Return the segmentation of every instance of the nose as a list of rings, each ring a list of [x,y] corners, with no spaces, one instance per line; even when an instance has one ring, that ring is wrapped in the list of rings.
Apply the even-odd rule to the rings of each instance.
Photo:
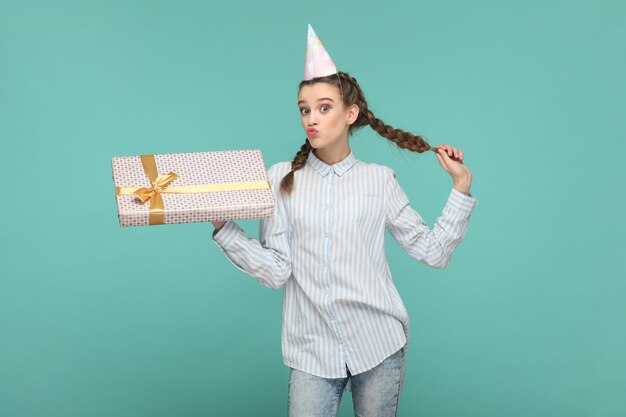
[[[313,125],[317,124],[316,117],[315,115],[314,117],[314,112],[310,112],[308,116],[308,124],[309,126],[313,126]]]

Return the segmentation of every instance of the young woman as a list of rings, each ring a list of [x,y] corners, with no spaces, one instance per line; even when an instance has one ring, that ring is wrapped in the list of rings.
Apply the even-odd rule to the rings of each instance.
[[[405,374],[405,354],[409,339],[409,322],[407,312],[393,282],[385,255],[384,242],[386,230],[416,260],[434,268],[446,268],[455,248],[462,240],[477,200],[469,193],[472,175],[463,162],[463,151],[443,144],[434,149],[421,137],[386,125],[373,115],[356,80],[345,72],[338,71],[329,75],[305,79],[299,86],[298,105],[307,139],[293,161],[277,163],[266,171],[277,203],[273,217],[260,220],[259,239],[249,238],[235,222],[214,222],[213,240],[237,268],[257,279],[262,285],[276,289],[284,286],[283,301],[282,348],[284,363],[291,368],[288,399],[288,416],[336,416],[343,391],[351,385],[355,414],[359,416],[396,416]],[[417,152],[434,151],[442,168],[451,175],[454,184],[442,214],[431,230],[413,208],[391,169],[385,166],[356,159],[349,146],[349,137],[354,129],[366,125],[402,148]]]

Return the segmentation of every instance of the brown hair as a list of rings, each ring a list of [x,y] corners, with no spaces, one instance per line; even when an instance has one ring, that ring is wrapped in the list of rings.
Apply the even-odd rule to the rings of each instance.
[[[403,130],[394,128],[377,119],[369,109],[363,92],[358,84],[356,79],[347,73],[340,71],[336,74],[302,81],[299,85],[299,89],[307,85],[323,82],[336,86],[339,90],[343,103],[347,107],[356,104],[359,108],[359,113],[355,122],[349,126],[349,135],[353,129],[368,125],[382,136],[393,142],[400,148],[419,153],[431,150],[436,151],[436,148],[432,148],[422,137]],[[282,178],[280,186],[280,192],[290,194],[293,188],[294,172],[304,166],[309,154],[313,148],[307,138],[291,163],[291,171]]]

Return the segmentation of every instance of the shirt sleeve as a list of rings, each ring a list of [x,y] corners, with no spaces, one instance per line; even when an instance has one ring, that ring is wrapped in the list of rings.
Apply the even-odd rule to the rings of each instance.
[[[477,202],[472,194],[466,195],[453,188],[450,193],[442,213],[431,230],[418,212],[411,207],[407,196],[397,180],[394,171],[390,169],[385,191],[387,208],[386,225],[391,235],[406,251],[413,258],[433,268],[442,269],[449,265],[452,253],[458,244],[462,241],[469,222],[470,216]]]
[[[272,217],[259,220],[259,240],[245,236],[245,231],[233,221],[227,221],[219,231],[213,231],[212,239],[237,269],[255,278],[263,285],[269,288],[277,289],[284,285],[291,274],[292,269],[290,255],[290,249],[286,218],[279,189],[281,177],[277,175],[276,164],[268,170],[267,175],[275,198],[275,209]]]

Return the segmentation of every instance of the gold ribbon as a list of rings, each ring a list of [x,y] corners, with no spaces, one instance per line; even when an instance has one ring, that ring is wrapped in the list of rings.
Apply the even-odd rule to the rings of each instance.
[[[159,175],[156,165],[156,161],[153,155],[141,155],[141,161],[145,172],[152,184],[151,188],[139,187],[116,187],[116,195],[136,195],[143,204],[150,200],[149,223],[151,225],[164,223],[164,204],[161,193],[199,193],[243,190],[266,189],[270,188],[268,181],[243,182],[198,185],[186,186],[169,186],[169,184],[179,177],[175,172]]]

